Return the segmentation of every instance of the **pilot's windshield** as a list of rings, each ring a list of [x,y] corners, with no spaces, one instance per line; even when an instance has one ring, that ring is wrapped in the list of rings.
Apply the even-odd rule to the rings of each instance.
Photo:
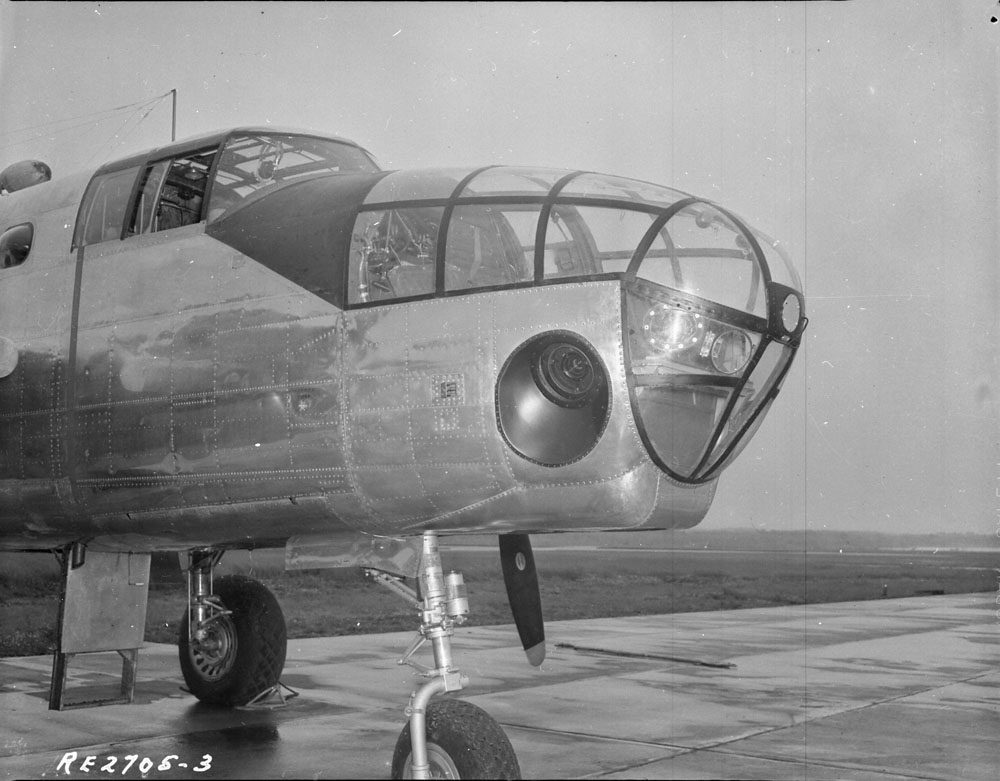
[[[257,191],[302,176],[318,173],[373,173],[379,170],[369,156],[359,147],[329,139],[291,134],[254,134],[231,138],[223,149],[212,187],[207,221],[213,221]]]

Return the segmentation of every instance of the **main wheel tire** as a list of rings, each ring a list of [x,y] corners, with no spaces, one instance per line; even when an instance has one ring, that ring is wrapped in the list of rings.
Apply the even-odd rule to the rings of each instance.
[[[479,707],[463,700],[439,699],[431,702],[426,711],[427,750],[432,778],[488,779],[521,779],[520,768],[511,743],[497,722]],[[399,736],[392,760],[391,775],[393,779],[413,779],[412,768],[410,726],[408,722]]]
[[[259,582],[243,576],[226,576],[215,582],[214,594],[231,614],[219,616],[209,624],[207,637],[201,642],[188,642],[188,613],[183,617],[179,639],[180,666],[188,689],[202,702],[231,707],[245,705],[259,695],[278,684],[285,660],[287,641],[285,621],[279,604],[271,592]]]

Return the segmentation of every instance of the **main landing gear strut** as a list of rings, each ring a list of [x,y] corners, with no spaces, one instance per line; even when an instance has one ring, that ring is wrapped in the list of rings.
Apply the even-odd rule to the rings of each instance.
[[[222,551],[195,551],[189,554],[188,579],[188,609],[181,623],[179,642],[180,664],[187,688],[202,702],[231,707],[251,704],[277,691],[286,653],[286,627],[282,611],[274,596],[260,582],[241,576],[222,577],[213,583],[213,570],[222,555]]]
[[[392,763],[392,779],[459,778],[520,779],[520,770],[513,748],[498,723],[483,710],[467,701],[450,699],[431,700],[435,695],[458,691],[468,684],[468,678],[454,666],[451,644],[455,626],[464,623],[469,612],[463,576],[455,571],[444,576],[436,532],[424,532],[419,571],[419,595],[394,576],[378,570],[366,569],[368,575],[403,598],[418,610],[421,622],[417,636],[397,664],[409,664],[428,680],[412,693],[406,712],[408,721],[397,742]],[[435,667],[427,668],[412,660],[413,654],[428,640],[431,644]]]

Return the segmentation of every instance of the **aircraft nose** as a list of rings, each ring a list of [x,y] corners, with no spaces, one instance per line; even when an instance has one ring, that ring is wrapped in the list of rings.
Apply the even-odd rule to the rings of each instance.
[[[797,277],[789,264],[776,269],[766,261],[778,251],[762,234],[755,234],[734,216],[706,202],[692,202],[665,220],[659,241],[650,245],[643,256],[632,261],[624,282],[630,402],[643,441],[653,461],[672,478],[691,483],[709,481],[732,461],[760,425],[787,372],[807,321]]]

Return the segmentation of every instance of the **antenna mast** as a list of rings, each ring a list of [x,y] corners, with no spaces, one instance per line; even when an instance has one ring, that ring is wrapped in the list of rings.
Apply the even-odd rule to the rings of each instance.
[[[176,141],[176,130],[177,108],[177,89],[175,88],[170,91],[172,98],[172,112],[171,135],[171,142]]]

